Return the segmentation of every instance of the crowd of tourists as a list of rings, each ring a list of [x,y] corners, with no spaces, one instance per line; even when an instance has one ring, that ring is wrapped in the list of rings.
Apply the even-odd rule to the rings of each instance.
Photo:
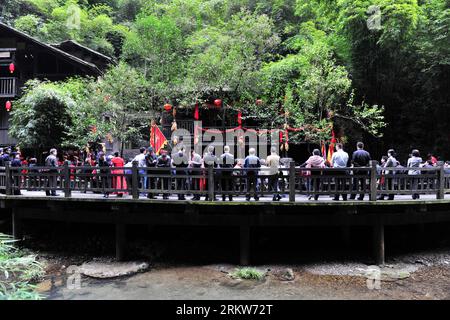
[[[201,195],[206,193],[205,200],[218,200],[209,198],[211,193],[206,191],[211,189],[222,194],[222,199],[232,201],[238,183],[242,188],[248,202],[252,197],[258,202],[261,188],[265,187],[273,196],[272,201],[280,201],[285,194],[279,190],[284,188],[288,172],[286,165],[279,156],[277,148],[272,147],[270,155],[263,159],[259,158],[254,148],[250,148],[245,159],[236,159],[228,146],[224,146],[222,154],[216,154],[214,146],[209,145],[202,156],[193,150],[189,155],[183,147],[170,155],[163,149],[158,156],[152,147],[142,147],[136,156],[125,161],[117,151],[109,155],[102,151],[86,154],[82,162],[78,156],[65,154],[60,158],[56,149],[51,149],[44,162],[48,176],[45,188],[47,196],[57,196],[58,174],[58,167],[69,165],[71,185],[75,183],[75,173],[83,173],[84,190],[102,190],[105,198],[109,197],[110,189],[114,190],[114,194],[120,197],[129,192],[131,181],[131,165],[137,161],[139,190],[145,192],[144,196],[154,200],[160,193],[163,199],[169,199],[170,191],[175,189],[179,200],[185,200],[188,194],[192,195],[191,200],[201,200]],[[337,143],[331,159],[326,159],[319,149],[314,149],[310,157],[298,167],[307,169],[300,172],[306,177],[305,189],[311,192],[309,200],[318,200],[321,181],[316,176],[325,174],[327,168],[353,168],[350,170],[337,170],[331,171],[335,178],[336,189],[341,191],[332,198],[337,201],[342,197],[345,202],[349,196],[353,201],[359,193],[357,200],[363,200],[366,188],[368,171],[372,158],[369,152],[365,150],[363,142],[358,142],[351,156],[345,151],[341,143]],[[398,159],[394,150],[390,148],[377,164],[377,172],[383,185],[384,190],[394,190],[395,179],[392,175],[402,172],[412,176],[422,174],[421,168],[432,168],[438,165],[437,158],[429,153],[424,160],[417,149],[413,150],[403,167]],[[38,164],[36,158],[22,156],[20,150],[9,147],[0,150],[0,167],[4,167],[7,162],[10,167],[21,167],[25,172]],[[210,167],[222,169],[210,187],[206,173]],[[394,200],[394,192],[379,195],[379,200]],[[417,190],[417,179],[411,179],[411,190]],[[450,165],[447,161],[444,165],[446,173],[450,173]],[[354,175],[349,186],[348,185],[348,175]],[[14,194],[20,194],[20,188],[14,188]],[[418,199],[420,194],[413,194],[412,199]],[[11,182],[20,185],[20,181],[16,180]],[[323,170],[306,170],[308,169],[325,169]],[[385,182],[381,180],[386,175]],[[342,192],[346,190],[354,192]]]

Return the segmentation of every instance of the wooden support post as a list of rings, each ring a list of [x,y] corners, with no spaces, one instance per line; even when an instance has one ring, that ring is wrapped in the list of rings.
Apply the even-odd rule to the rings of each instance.
[[[17,211],[17,209],[13,209],[12,216],[12,230],[13,238],[16,240],[22,240],[23,235],[22,234],[22,222],[19,215]]]
[[[377,161],[373,160],[371,160],[370,163],[370,181],[369,179],[370,185],[370,196],[369,194],[370,201],[376,201],[377,197]]]
[[[209,201],[213,201],[214,199],[214,170],[213,166],[209,166],[208,169],[208,199]]]
[[[5,163],[5,191],[6,195],[11,195],[12,193],[12,184],[11,186],[12,179],[11,175],[10,162],[8,161],[6,162]]]
[[[438,168],[437,175],[437,184],[438,182],[437,189],[437,199],[444,199],[445,192],[445,175],[444,166],[442,165]]]
[[[67,197],[71,197],[70,180],[70,175],[69,162],[66,160],[64,163],[64,170],[63,168],[64,176],[64,195],[67,199]]]
[[[246,266],[250,264],[250,226],[246,225],[241,225],[240,228],[240,263],[242,266]]]
[[[291,202],[295,202],[295,162],[293,161],[290,162],[289,171],[289,201]]]
[[[126,243],[126,225],[122,223],[116,223],[116,252],[116,260],[119,261],[123,261],[125,257]]]
[[[373,227],[373,241],[374,251],[375,261],[377,265],[384,265],[385,263],[385,252],[384,231],[384,226],[381,221],[377,221]]]
[[[133,161],[132,164],[132,198],[135,199],[139,199],[139,190],[138,167],[138,163],[137,161]]]

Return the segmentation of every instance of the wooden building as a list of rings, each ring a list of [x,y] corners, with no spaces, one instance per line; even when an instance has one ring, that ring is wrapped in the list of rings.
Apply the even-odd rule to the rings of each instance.
[[[12,145],[16,142],[8,135],[9,121],[9,112],[6,107],[8,103],[14,109],[14,100],[20,96],[23,85],[30,79],[47,79],[53,81],[63,80],[69,77],[77,75],[99,77],[113,60],[102,54],[80,45],[73,41],[66,41],[57,45],[50,45],[42,42],[10,26],[0,22],[0,146]]]

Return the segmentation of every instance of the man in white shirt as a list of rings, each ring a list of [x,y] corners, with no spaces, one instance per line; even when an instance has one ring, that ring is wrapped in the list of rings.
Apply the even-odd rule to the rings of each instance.
[[[274,193],[272,201],[278,201],[282,198],[281,197],[278,192],[279,169],[280,161],[280,157],[277,153],[277,149],[273,146],[271,149],[271,155],[268,156],[266,160],[266,165],[269,169],[269,184],[272,189]]]
[[[343,145],[340,143],[336,143],[336,151],[333,155],[331,160],[331,164],[333,168],[343,168],[347,167],[348,163],[349,157],[348,153],[343,150]],[[336,186],[338,191],[345,191],[346,183],[347,178],[343,177],[341,178],[336,176]],[[337,171],[333,173],[337,176],[341,175],[346,177],[347,173],[346,171]],[[343,201],[347,201],[347,194],[342,194]],[[338,201],[339,199],[339,194],[336,194],[333,200]]]
[[[147,166],[146,159],[146,150],[145,146],[140,148],[140,153],[133,158],[132,162],[136,161],[138,162],[138,166],[139,168],[143,168]],[[142,189],[146,188],[147,184],[147,172],[144,168],[139,170],[139,175]]]

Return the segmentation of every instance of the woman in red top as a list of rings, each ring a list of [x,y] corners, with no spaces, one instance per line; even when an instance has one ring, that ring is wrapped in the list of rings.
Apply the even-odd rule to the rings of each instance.
[[[115,189],[126,190],[127,188],[126,178],[123,175],[125,170],[121,169],[114,169],[110,172],[113,174],[113,188]],[[115,152],[113,157],[111,161],[113,167],[123,168],[125,164],[123,158],[119,157],[119,152]],[[125,192],[121,191],[118,191],[114,192],[118,197],[122,197]]]

